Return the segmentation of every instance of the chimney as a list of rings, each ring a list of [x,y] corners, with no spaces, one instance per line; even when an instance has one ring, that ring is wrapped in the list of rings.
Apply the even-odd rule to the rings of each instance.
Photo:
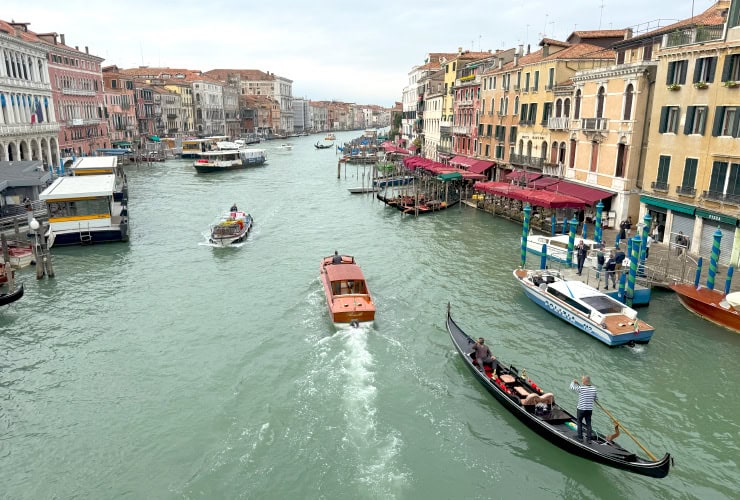
[[[501,69],[502,69],[503,62],[502,58],[499,58],[498,61],[498,68]]]
[[[60,42],[62,45],[66,45],[65,40],[65,34],[60,34]]]
[[[549,54],[549,44],[547,43],[546,42],[543,46],[543,57],[547,57]]]
[[[75,50],[78,51],[79,51],[79,46],[75,46]]]
[[[525,45],[521,44],[519,46],[518,54],[520,57],[524,55],[523,49]]]
[[[630,27],[625,30],[624,39],[631,39],[633,36],[633,31]]]
[[[458,55],[461,55],[463,50],[462,47],[458,47]]]
[[[88,46],[85,46],[85,53],[88,54],[89,54],[89,51]]]
[[[528,56],[531,52],[531,44],[527,44],[527,54]]]

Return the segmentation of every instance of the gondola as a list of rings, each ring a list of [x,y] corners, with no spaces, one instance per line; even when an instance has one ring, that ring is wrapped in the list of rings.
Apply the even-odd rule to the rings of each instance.
[[[22,283],[13,290],[7,293],[0,293],[0,306],[6,305],[14,302],[20,299],[24,294],[24,287]]]
[[[591,443],[582,442],[577,439],[577,429],[576,418],[556,404],[552,395],[544,393],[536,384],[527,378],[524,371],[520,374],[514,366],[504,367],[499,360],[494,360],[494,367],[487,367],[485,376],[478,368],[472,353],[472,347],[475,341],[460,328],[451,317],[448,303],[446,326],[452,341],[468,368],[479,382],[487,389],[504,408],[513,414],[531,429],[553,444],[570,453],[592,461],[645,476],[660,478],[667,476],[672,462],[670,454],[666,453],[661,460],[650,461],[627,450],[605,436],[594,431]]]
[[[333,143],[326,145],[322,145],[318,143],[314,144],[314,145],[316,149],[328,149],[333,147],[334,145],[334,143]]]

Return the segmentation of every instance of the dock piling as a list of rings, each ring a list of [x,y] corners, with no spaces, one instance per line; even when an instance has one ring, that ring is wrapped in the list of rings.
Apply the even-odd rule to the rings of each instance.
[[[710,258],[710,264],[708,272],[707,286],[710,290],[714,289],[717,266],[719,261],[721,238],[722,240],[722,233],[719,226],[713,235],[713,243]]]

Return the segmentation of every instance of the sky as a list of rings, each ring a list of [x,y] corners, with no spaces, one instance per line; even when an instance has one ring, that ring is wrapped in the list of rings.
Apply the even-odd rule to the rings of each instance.
[[[104,65],[114,64],[120,67],[157,66],[203,70],[219,68],[260,69],[293,80],[293,96],[317,100],[329,100],[389,106],[400,100],[413,66],[423,65],[428,52],[484,51],[531,45],[534,52],[543,36],[564,40],[575,30],[645,27],[659,20],[662,26],[701,13],[716,2],[712,0],[456,0],[394,1],[316,0],[312,1],[188,0],[169,1],[109,0],[1,0],[0,20],[30,23],[31,31],[65,33],[67,46],[89,47],[90,53],[105,58]]]

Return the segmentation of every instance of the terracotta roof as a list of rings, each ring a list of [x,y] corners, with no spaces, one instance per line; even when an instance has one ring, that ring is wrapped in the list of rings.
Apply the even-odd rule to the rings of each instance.
[[[727,12],[731,2],[726,0],[720,0],[704,12],[697,15],[654,30],[625,40],[614,45],[629,44],[634,41],[653,38],[675,30],[680,28],[698,25],[705,26],[720,25],[725,23]]]
[[[242,80],[261,81],[272,81],[276,77],[272,74],[266,73],[260,70],[248,69],[213,69],[205,72],[205,74],[213,78],[220,80],[226,80],[229,74],[238,74]]]
[[[77,52],[81,54],[103,60],[98,56],[81,51],[77,48],[59,42],[53,43],[39,36],[54,36],[56,40],[57,33],[48,33],[38,34],[28,29],[29,23],[16,23],[0,20],[0,30],[5,32],[9,35],[20,39],[27,42],[43,44],[47,46],[62,48],[70,51]]]
[[[613,50],[594,45],[587,43],[578,43],[548,56],[544,59],[550,60],[557,59],[613,59],[617,56]]]
[[[576,36],[582,39],[599,38],[615,38],[619,37],[623,38],[628,30],[624,29],[614,29],[610,30],[597,30],[579,31],[575,31],[568,37],[570,38]]]

